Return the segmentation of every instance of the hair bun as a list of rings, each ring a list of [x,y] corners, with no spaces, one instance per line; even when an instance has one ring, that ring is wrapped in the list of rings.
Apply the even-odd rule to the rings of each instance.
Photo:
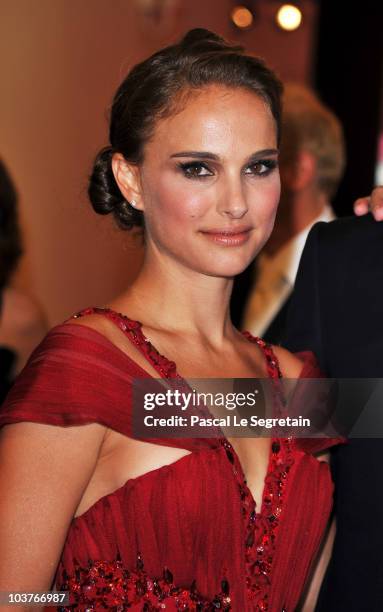
[[[112,147],[106,147],[100,151],[95,160],[93,170],[90,178],[88,192],[91,202],[96,212],[100,214],[105,214],[110,213],[121,198],[121,193],[116,191],[117,186],[115,182],[111,166],[112,151]]]

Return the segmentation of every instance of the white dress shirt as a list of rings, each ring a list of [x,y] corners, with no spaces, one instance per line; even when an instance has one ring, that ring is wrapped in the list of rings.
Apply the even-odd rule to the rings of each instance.
[[[257,258],[257,264],[254,271],[256,278],[253,289],[250,293],[245,309],[242,327],[257,336],[262,337],[292,292],[301,256],[309,231],[314,224],[320,221],[327,222],[333,220],[335,216],[330,206],[326,206],[320,215],[309,225],[287,243],[276,253],[271,257],[261,252]]]

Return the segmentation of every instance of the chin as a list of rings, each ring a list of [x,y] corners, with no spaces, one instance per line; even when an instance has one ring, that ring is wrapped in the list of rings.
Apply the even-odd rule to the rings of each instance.
[[[220,251],[202,249],[198,251],[194,249],[188,252],[187,257],[185,257],[185,249],[178,259],[186,267],[198,273],[208,276],[230,279],[242,273],[253,261],[260,249],[259,244],[255,245],[247,245],[247,248],[234,248],[220,249]]]

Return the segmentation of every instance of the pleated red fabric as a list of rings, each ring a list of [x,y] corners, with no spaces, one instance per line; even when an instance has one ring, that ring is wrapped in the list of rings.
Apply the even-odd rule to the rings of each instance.
[[[273,439],[261,508],[256,507],[234,448],[224,437],[147,439],[150,443],[187,449],[190,453],[175,462],[128,481],[120,488],[101,498],[83,514],[71,521],[55,580],[57,588],[70,591],[71,604],[61,610],[213,610],[291,612],[295,610],[320,544],[331,511],[333,487],[327,463],[319,461],[312,454],[340,441],[326,438],[313,440]],[[150,376],[100,333],[86,326],[67,323],[54,328],[34,352],[0,411],[0,425],[26,421],[65,426],[96,422],[132,438],[132,380]],[[140,323],[108,310],[88,309],[79,314],[98,313],[111,319],[143,353],[162,377],[181,379],[174,363],[159,354],[143,335]],[[247,335],[264,352],[270,377],[278,381],[280,373],[276,357],[267,343]],[[306,354],[301,377],[321,377],[311,355]]]

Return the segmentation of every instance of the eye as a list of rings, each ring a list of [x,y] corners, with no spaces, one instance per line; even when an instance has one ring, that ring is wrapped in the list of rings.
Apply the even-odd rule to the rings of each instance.
[[[185,177],[190,178],[203,178],[208,176],[212,176],[214,174],[210,170],[207,165],[201,162],[188,162],[184,163],[177,164],[182,171]]]
[[[268,159],[264,160],[259,160],[253,163],[246,168],[245,174],[251,174],[257,176],[264,176],[270,174],[278,165],[278,161],[275,159]]]

